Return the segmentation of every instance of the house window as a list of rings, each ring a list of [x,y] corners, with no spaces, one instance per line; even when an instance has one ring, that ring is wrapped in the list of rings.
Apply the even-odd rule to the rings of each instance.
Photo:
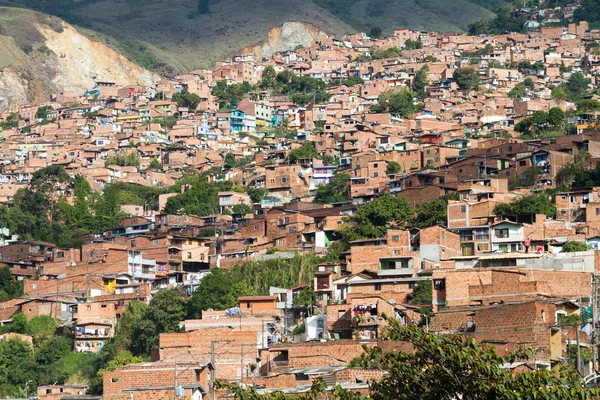
[[[441,239],[444,240],[445,240],[445,232],[442,231],[441,235]]]
[[[254,230],[257,231],[259,230],[259,225],[257,224],[254,225]]]
[[[192,259],[192,253],[191,252],[187,252],[187,257],[188,259]]]
[[[595,210],[596,211],[596,215],[600,215],[600,208],[597,207]]]
[[[284,244],[284,239],[278,239],[277,241],[277,245],[279,246],[283,246]]]
[[[466,206],[460,206],[460,212],[462,213],[466,213]]]
[[[271,178],[270,181],[271,184],[274,184],[275,182],[275,178]]]
[[[434,286],[435,290],[441,291],[446,289],[445,286],[445,279],[437,279],[439,280],[434,280]]]
[[[253,303],[251,302],[247,302],[247,308],[249,309],[253,308]]]
[[[282,183],[287,183],[287,178],[282,178]]]
[[[487,243],[478,243],[477,246],[477,250],[480,251],[489,251],[489,244]]]
[[[520,161],[519,164],[521,166],[526,166],[526,161]]]
[[[495,229],[495,234],[496,238],[509,238],[509,230],[508,228],[504,228],[502,229]]]
[[[381,283],[375,283],[374,286],[374,290],[379,291],[381,291],[382,286]]]
[[[57,257],[60,258],[64,258],[64,252],[62,251],[58,251],[57,253]]]
[[[392,238],[392,241],[397,242],[399,242],[399,237],[398,235],[394,235]]]
[[[378,164],[376,162],[374,165],[374,168],[378,168]]]
[[[203,254],[200,255],[200,260],[203,261],[205,260],[205,255]]]
[[[136,247],[136,240],[132,240],[131,243],[131,247]]]
[[[393,253],[395,255],[401,255],[401,251],[399,250],[394,250]]]
[[[378,172],[374,172],[374,177],[373,175],[374,178],[378,177]]]
[[[159,245],[159,241],[157,240],[153,240],[153,245],[155,246]]]

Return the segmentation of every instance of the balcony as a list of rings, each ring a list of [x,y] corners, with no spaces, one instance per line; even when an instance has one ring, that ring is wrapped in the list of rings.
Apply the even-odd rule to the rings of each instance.
[[[412,258],[396,258],[392,259],[380,259],[381,264],[380,269],[376,274],[381,277],[400,276],[412,276],[414,272],[414,266]]]

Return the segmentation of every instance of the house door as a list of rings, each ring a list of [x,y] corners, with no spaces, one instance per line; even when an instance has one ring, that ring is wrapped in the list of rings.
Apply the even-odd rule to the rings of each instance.
[[[473,256],[474,254],[474,246],[471,242],[470,244],[464,244],[460,247],[462,247],[462,256]]]

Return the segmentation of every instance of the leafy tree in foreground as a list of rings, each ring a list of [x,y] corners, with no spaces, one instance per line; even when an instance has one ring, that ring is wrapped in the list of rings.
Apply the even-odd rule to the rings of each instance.
[[[563,366],[558,370],[539,370],[517,373],[502,368],[503,364],[532,358],[532,350],[522,350],[500,357],[493,346],[479,345],[472,339],[465,340],[459,336],[448,336],[428,333],[416,326],[402,327],[397,320],[390,320],[388,329],[382,334],[382,341],[410,342],[415,350],[411,353],[384,350],[379,347],[365,348],[365,353],[357,363],[364,368],[375,366],[389,373],[389,377],[370,383],[371,399],[376,400],[396,399],[401,400],[452,400],[457,399],[480,400],[496,399],[507,400],[563,399],[597,399],[599,390],[586,388],[584,381],[572,368]],[[279,400],[292,398],[281,392],[259,395],[252,389],[242,388],[237,385],[219,382],[220,387],[228,388],[235,398],[243,400]],[[332,399],[367,399],[363,396],[343,389],[338,386],[326,397]],[[294,398],[315,399],[327,389],[323,381],[316,381],[308,393]]]

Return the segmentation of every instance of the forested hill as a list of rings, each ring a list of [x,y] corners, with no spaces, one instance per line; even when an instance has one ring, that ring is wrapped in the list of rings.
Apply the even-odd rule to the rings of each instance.
[[[106,41],[134,61],[147,68],[158,70],[165,67],[180,70],[188,70],[212,65],[215,61],[249,46],[258,45],[266,40],[269,29],[294,20],[309,23],[326,32],[336,34],[366,31],[375,27],[381,27],[384,33],[391,33],[394,28],[403,27],[422,30],[449,31],[464,31],[471,22],[494,16],[483,4],[494,10],[500,0],[288,0],[209,0],[157,0],[140,2],[136,0],[0,0],[0,5],[10,5],[29,8],[59,17],[79,27],[87,28],[86,33]]]

